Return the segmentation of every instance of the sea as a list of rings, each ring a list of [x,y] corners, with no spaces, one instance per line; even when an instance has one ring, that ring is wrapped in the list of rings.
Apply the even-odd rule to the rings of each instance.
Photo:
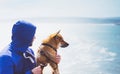
[[[36,34],[36,38],[34,42],[32,47],[35,53],[37,53],[36,52],[42,41],[44,39],[48,36],[53,33],[55,33],[60,30],[61,30],[60,34],[62,35],[65,41],[69,43],[69,46],[65,48],[59,48],[58,50],[58,54],[61,55],[61,60],[59,64],[59,68],[60,74],[120,74],[120,25],[117,25],[109,23],[101,23],[77,22],[72,22],[72,23],[67,20],[67,22],[53,22],[55,21],[50,22],[40,21],[40,19],[35,20],[31,19],[24,19],[36,25],[37,27]],[[0,50],[2,50],[5,46],[11,42],[11,30],[14,23],[20,19],[16,19],[14,20],[5,20],[1,22],[0,23],[0,47],[1,45]],[[50,74],[52,70],[51,69],[49,65],[44,70],[44,74]]]

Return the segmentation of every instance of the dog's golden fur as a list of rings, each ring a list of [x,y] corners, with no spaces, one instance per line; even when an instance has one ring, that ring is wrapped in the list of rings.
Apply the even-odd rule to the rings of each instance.
[[[43,42],[39,48],[37,52],[37,56],[36,61],[37,61],[37,65],[41,65],[42,67],[41,66],[42,70],[42,74],[43,74],[43,70],[46,65],[49,64],[51,65],[49,66],[51,66],[53,70],[52,74],[61,74],[59,73],[58,64],[56,62],[57,49],[60,47],[67,47],[69,44],[66,42],[64,40],[61,34],[58,33],[61,31],[57,31],[59,32],[50,35],[47,39],[43,40]]]

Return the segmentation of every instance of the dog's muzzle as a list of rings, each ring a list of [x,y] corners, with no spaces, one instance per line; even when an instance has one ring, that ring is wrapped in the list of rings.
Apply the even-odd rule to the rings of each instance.
[[[64,48],[70,45],[67,43],[65,43],[60,45],[62,46],[60,47]]]

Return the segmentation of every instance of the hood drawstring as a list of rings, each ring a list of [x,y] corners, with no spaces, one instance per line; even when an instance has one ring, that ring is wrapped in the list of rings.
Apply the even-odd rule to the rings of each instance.
[[[23,53],[23,55],[25,59],[29,59],[32,63],[35,63],[34,58],[35,58],[33,54],[32,54],[28,51],[25,52],[27,53]],[[28,54],[30,55],[27,55]]]

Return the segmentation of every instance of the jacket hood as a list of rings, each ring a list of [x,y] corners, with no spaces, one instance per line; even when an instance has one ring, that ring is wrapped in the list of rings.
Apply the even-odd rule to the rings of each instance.
[[[16,22],[13,26],[12,31],[12,35],[11,39],[12,39],[11,45],[12,49],[18,50],[24,52],[27,50],[27,49],[31,44],[33,40],[34,35],[36,30],[36,27],[32,24],[28,22],[24,21],[20,21]]]

